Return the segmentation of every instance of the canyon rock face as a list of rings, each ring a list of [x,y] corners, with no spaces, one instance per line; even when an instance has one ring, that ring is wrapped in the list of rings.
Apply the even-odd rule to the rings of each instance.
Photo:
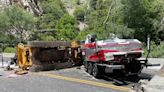
[[[25,10],[30,12],[37,16],[41,16],[43,11],[41,7],[40,8],[40,4],[38,0],[0,0],[0,9],[3,9],[10,6],[10,5],[17,4],[21,7],[25,9]]]

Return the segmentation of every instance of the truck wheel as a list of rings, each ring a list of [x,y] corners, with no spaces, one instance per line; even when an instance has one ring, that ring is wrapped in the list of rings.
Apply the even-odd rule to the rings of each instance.
[[[84,61],[84,68],[87,73],[88,71],[88,62],[86,61]]]
[[[88,62],[88,73],[92,75],[93,70],[93,66],[91,62]]]
[[[96,63],[94,63],[93,66],[93,71],[92,69],[93,73],[93,76],[96,78],[100,78],[101,72]]]

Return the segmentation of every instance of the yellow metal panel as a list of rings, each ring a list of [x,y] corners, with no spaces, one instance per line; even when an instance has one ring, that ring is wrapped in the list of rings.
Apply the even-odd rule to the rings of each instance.
[[[80,43],[77,41],[72,41],[71,43],[71,47],[74,48],[76,48],[80,46]]]
[[[19,67],[24,68],[31,66],[32,66],[31,55],[31,49],[28,47],[20,43],[19,45],[18,43],[17,50],[18,63]]]

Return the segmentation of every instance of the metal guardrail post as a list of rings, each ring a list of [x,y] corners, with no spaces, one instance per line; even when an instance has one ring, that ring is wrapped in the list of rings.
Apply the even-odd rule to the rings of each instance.
[[[2,69],[4,67],[4,63],[3,54],[3,43],[1,43],[0,54],[1,52],[1,63],[2,61],[1,65],[2,63]]]
[[[150,48],[151,44],[150,35],[148,35],[147,38],[147,50],[148,52],[146,58],[146,64],[148,62],[148,58],[150,53],[151,47]]]
[[[3,60],[4,62],[3,57],[3,53],[1,51],[1,56],[0,54],[1,57],[1,61],[2,67],[3,69],[4,64]]]
[[[2,69],[4,67],[3,56],[3,51],[1,55],[2,55]]]

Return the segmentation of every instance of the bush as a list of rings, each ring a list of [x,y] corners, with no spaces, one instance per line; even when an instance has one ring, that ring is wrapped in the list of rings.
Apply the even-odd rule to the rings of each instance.
[[[160,45],[156,45],[153,41],[153,43],[151,43],[151,50],[149,56],[151,58],[164,58],[164,41],[163,43],[162,41]],[[147,48],[145,46],[145,51],[144,56],[146,56],[148,52],[147,53]]]
[[[63,15],[62,17],[58,22],[56,26],[56,32],[58,40],[63,40],[68,41],[72,40],[77,36],[78,32],[78,30],[76,28],[77,22],[75,18],[74,17],[67,14]]]
[[[41,40],[46,41],[54,41],[56,39],[52,36],[44,35],[42,37],[41,35]]]
[[[16,49],[12,47],[6,47],[4,51],[4,52],[9,53],[15,53],[16,51]]]
[[[84,21],[85,12],[84,8],[80,7],[79,7],[74,11],[74,15],[76,19],[76,20],[80,21]]]

